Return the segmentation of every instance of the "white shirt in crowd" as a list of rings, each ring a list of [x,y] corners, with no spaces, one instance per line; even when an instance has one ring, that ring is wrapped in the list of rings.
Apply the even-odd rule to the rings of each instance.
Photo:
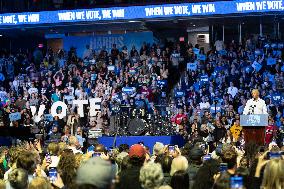
[[[229,87],[227,91],[228,95],[229,94],[234,98],[238,92],[238,88],[236,87]]]
[[[210,107],[210,103],[208,102],[200,102],[199,105],[200,105],[200,109],[209,109]]]
[[[32,87],[28,89],[28,93],[31,95],[33,93],[38,93],[38,89],[34,87]]]
[[[252,99],[248,100],[244,109],[243,113],[244,115],[253,114],[268,114],[267,112],[267,108],[264,100],[263,100],[259,98],[256,100]]]
[[[224,42],[220,40],[217,40],[214,45],[215,46],[217,51],[220,51],[224,49]]]

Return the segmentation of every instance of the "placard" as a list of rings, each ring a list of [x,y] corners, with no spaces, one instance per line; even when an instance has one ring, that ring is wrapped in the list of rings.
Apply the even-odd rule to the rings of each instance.
[[[18,112],[14,112],[16,113],[10,113],[9,116],[10,121],[16,121],[21,119],[21,114]]]

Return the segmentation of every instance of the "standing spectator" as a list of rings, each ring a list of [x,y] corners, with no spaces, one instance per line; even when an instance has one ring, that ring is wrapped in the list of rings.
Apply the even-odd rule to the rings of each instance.
[[[163,181],[163,177],[164,177],[162,169],[160,164],[154,163],[147,163],[141,168],[140,173],[139,179],[141,183],[143,189],[157,189],[162,185]]]
[[[109,189],[113,188],[113,182],[112,182],[115,177],[115,172],[110,162],[103,159],[99,157],[95,157],[88,160],[84,163],[82,165],[78,170],[77,172],[76,183],[78,187],[76,188],[81,189],[91,188],[102,189]]]
[[[120,189],[128,188],[129,189],[142,189],[141,185],[139,181],[140,170],[144,163],[146,156],[146,152],[144,148],[140,144],[136,144],[132,146],[131,147],[129,151],[129,159],[130,167],[127,169],[121,172],[118,185],[117,187]]]
[[[171,180],[171,184],[169,185],[173,188],[171,189],[188,189],[189,187],[189,177],[187,172],[183,171],[178,171],[172,176]]]

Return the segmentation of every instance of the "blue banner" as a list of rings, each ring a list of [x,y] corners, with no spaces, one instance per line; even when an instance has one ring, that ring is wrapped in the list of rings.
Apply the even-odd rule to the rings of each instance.
[[[10,113],[9,116],[10,121],[16,121],[21,119],[21,114],[18,112],[14,112],[16,113]]]
[[[0,81],[4,81],[5,79],[5,77],[3,73],[0,73]]]
[[[200,54],[197,56],[198,60],[205,61],[206,59],[206,55],[202,54]]]
[[[0,26],[13,26],[20,25],[43,24],[65,23],[84,22],[104,21],[123,20],[129,20],[153,18],[185,17],[196,16],[218,15],[248,13],[282,12],[284,9],[284,5],[283,0],[253,0],[249,1],[245,0],[236,0],[234,1],[201,2],[193,3],[169,4],[157,5],[137,6],[121,7],[101,8],[87,9],[67,10],[49,11],[35,12],[13,13],[0,14]]]
[[[193,51],[195,55],[199,55],[200,49],[196,48],[193,48]]]
[[[53,118],[52,114],[44,114],[44,116],[45,120],[49,121],[53,121]]]
[[[162,87],[166,87],[167,85],[167,80],[158,80],[157,83],[158,86]]]
[[[71,36],[63,38],[63,44],[64,50],[68,50],[72,47],[76,47],[77,49],[77,54],[81,57],[83,56],[84,52],[86,49],[86,45],[90,45],[90,49],[97,51],[96,52],[100,51],[104,46],[106,50],[110,52],[112,48],[113,44],[116,44],[116,47],[121,50],[123,46],[126,46],[129,52],[132,48],[132,46],[135,46],[138,51],[144,42],[152,44],[154,41],[152,32],[137,32],[135,33],[130,33],[118,35],[108,35],[86,36]]]
[[[221,55],[222,55],[222,56],[227,54],[227,51],[225,50],[221,50],[217,52]]]
[[[203,82],[207,83],[209,80],[209,79],[208,75],[204,75],[200,76],[200,81]]]
[[[274,94],[270,97],[272,97],[271,100],[272,98],[272,103],[276,104],[280,104],[282,99],[284,99],[284,98],[281,94],[277,93]]]
[[[190,71],[196,71],[197,67],[197,63],[196,62],[194,63],[187,63],[187,70]]]
[[[252,65],[252,67],[256,70],[254,71],[259,72],[262,67],[263,66],[259,63],[255,61]]]
[[[184,91],[177,91],[179,90],[175,91],[175,97],[177,98],[181,98],[185,96],[185,95]]]
[[[272,65],[276,64],[276,59],[271,57],[270,57],[268,58],[267,59],[267,65]]]
[[[136,92],[136,88],[134,87],[123,87],[122,90],[123,93],[130,95],[134,94]]]
[[[221,107],[219,103],[217,106],[216,104],[216,113],[219,112],[221,112]],[[215,105],[211,105],[213,106],[210,106],[210,111],[211,113],[215,113]]]

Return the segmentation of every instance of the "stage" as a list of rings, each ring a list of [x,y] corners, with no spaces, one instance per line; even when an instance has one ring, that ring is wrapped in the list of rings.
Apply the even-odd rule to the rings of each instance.
[[[160,142],[166,145],[169,144],[177,145],[181,148],[184,144],[184,140],[182,136],[176,135],[174,136],[118,136],[116,140],[116,146],[118,146],[121,144],[127,144],[130,146],[139,142],[143,142],[145,146],[149,147],[152,154],[152,149],[154,145],[156,142]],[[28,127],[14,128],[16,127],[4,127],[0,128],[0,146],[8,146],[12,145],[12,140],[16,138],[22,140],[27,140],[34,137],[34,135],[30,133],[30,128]],[[113,146],[114,141],[114,137],[103,136],[103,137],[98,138],[98,142],[102,144],[108,148]]]
[[[184,144],[184,140],[182,136],[176,135],[174,136],[118,136],[116,140],[116,146],[118,146],[121,144],[127,144],[130,146],[139,142],[143,142],[145,146],[146,146],[150,148],[150,152],[152,153],[153,149],[152,149],[156,142],[160,142],[166,145],[169,144],[177,145],[181,148]],[[115,137],[102,137],[98,139],[98,142],[109,148],[113,146],[114,138]]]

